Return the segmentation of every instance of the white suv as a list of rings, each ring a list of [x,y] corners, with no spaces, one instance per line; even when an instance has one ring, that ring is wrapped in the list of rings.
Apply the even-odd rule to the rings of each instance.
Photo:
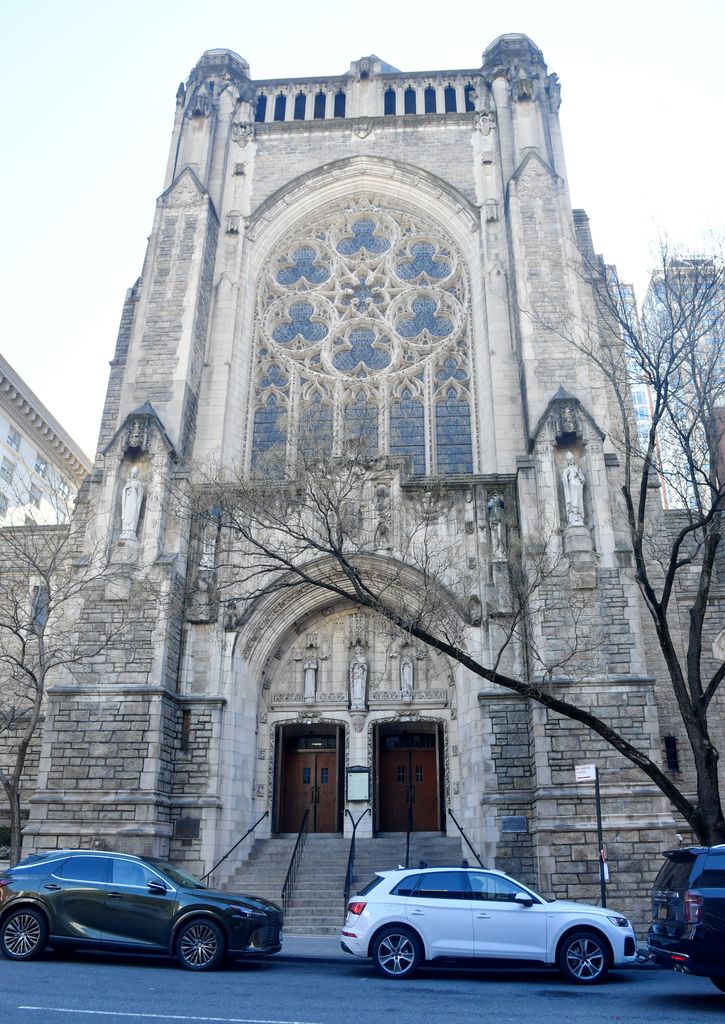
[[[423,962],[443,958],[487,958],[555,964],[568,980],[585,985],[601,981],[611,966],[631,964],[636,960],[635,934],[629,920],[612,909],[562,900],[548,901],[500,871],[462,868],[431,868],[380,872],[369,885],[349,901],[341,942],[343,950],[358,957],[372,957],[376,971],[385,978],[409,978]]]

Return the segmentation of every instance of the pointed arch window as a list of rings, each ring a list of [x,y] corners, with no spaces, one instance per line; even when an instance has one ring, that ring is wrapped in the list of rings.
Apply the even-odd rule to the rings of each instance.
[[[260,95],[257,100],[255,112],[255,121],[259,123],[263,123],[266,117],[267,103],[267,97],[264,95]]]
[[[314,103],[313,119],[324,119],[326,106],[326,94],[323,92],[318,92],[315,96]]]
[[[396,93],[394,88],[388,88],[384,94],[384,115],[396,115]]]
[[[416,114],[416,90],[412,87],[407,87],[404,93],[404,114]]]
[[[341,90],[335,94],[334,101],[334,118],[344,118],[346,109],[346,97],[344,92]]]
[[[454,87],[450,85],[445,87],[444,94],[444,108],[446,113],[451,112],[457,112],[457,102],[456,91]]]
[[[425,113],[437,113],[437,102],[436,91],[434,87],[429,86],[424,89],[424,109]]]
[[[303,93],[298,93],[295,98],[294,109],[294,120],[305,120],[307,96]]]
[[[274,118],[275,121],[285,121],[286,109],[287,97],[283,94],[279,93],[275,99]]]

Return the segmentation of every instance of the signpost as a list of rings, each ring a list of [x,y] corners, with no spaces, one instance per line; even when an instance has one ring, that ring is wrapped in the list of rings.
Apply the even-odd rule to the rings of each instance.
[[[608,878],[608,869],[606,861],[606,851],[603,844],[600,789],[599,784],[599,772],[596,764],[581,764],[575,766],[575,779],[577,783],[584,782],[595,782],[595,797],[597,824],[597,834],[601,903],[603,908],[607,907],[606,888],[606,882]]]

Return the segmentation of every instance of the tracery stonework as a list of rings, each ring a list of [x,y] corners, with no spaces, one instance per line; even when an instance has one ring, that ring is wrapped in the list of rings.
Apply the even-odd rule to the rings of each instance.
[[[381,452],[412,457],[413,472],[472,472],[474,463],[473,410],[467,280],[460,254],[444,230],[418,213],[391,207],[386,200],[370,195],[328,208],[291,235],[272,254],[263,269],[257,292],[257,340],[249,430],[252,464],[267,450],[304,443],[322,446],[340,445],[346,436],[360,437],[371,454]]]

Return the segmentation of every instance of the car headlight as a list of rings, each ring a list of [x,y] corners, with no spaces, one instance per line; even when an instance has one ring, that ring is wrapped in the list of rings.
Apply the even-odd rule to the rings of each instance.
[[[622,928],[626,928],[630,926],[627,918],[619,916],[608,916],[608,920],[615,925]]]

